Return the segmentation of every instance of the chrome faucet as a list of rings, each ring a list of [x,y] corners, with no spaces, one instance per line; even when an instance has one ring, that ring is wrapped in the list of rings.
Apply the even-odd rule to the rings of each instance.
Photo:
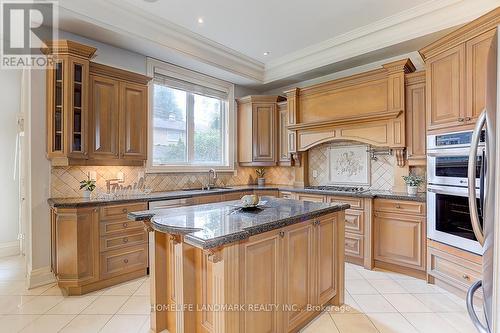
[[[215,187],[217,179],[217,174],[215,170],[216,169],[211,168],[208,172],[208,177],[207,190],[209,190],[214,187]]]

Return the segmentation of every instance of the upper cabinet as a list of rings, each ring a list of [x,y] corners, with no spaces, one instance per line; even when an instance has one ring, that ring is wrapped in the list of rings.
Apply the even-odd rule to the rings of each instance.
[[[97,49],[65,40],[51,42],[45,52],[54,56],[55,67],[47,70],[47,155],[53,166],[80,165],[143,165],[147,157],[147,112],[148,92],[147,85],[150,78],[142,75],[95,63],[89,61]]]
[[[407,74],[405,78],[405,101],[406,105],[405,109],[406,113],[406,133],[407,155],[408,164],[412,166],[417,165],[426,165],[426,123],[425,100],[425,71],[420,71],[411,74]]]
[[[432,132],[447,130],[467,130],[473,127],[477,118],[485,106],[486,90],[486,66],[488,54],[495,32],[495,28],[500,22],[500,9],[497,9],[449,34],[419,51],[426,62],[426,93],[427,129]]]
[[[66,165],[83,161],[88,158],[88,138],[87,131],[88,117],[89,59],[95,54],[96,48],[65,40],[47,42],[47,47],[43,51],[54,59],[54,65],[46,71],[46,90],[47,94],[46,103],[47,135],[47,155],[54,165]]]
[[[273,166],[278,164],[278,108],[277,103],[284,99],[279,96],[248,96],[237,100],[238,108],[238,161],[241,166]]]
[[[278,164],[281,166],[291,166],[292,162],[291,155],[289,149],[289,132],[288,128],[289,122],[289,117],[287,105],[286,100],[277,104],[278,112],[278,149],[279,153]]]

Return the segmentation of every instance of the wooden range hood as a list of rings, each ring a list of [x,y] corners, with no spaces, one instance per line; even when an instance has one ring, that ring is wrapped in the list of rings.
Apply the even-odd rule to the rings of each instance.
[[[383,68],[332,81],[304,88],[296,88],[286,92],[287,96],[289,117],[289,149],[296,160],[300,163],[300,155],[311,148],[325,142],[335,140],[353,140],[381,147],[389,147],[394,150],[399,166],[404,166],[405,132],[405,74],[415,71],[415,67],[409,58],[382,65]]]

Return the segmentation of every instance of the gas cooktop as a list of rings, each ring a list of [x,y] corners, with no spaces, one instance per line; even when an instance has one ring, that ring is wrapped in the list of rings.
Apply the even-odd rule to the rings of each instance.
[[[337,192],[360,193],[368,191],[368,190],[362,187],[357,187],[337,186],[307,186],[306,189],[320,190],[336,192]]]

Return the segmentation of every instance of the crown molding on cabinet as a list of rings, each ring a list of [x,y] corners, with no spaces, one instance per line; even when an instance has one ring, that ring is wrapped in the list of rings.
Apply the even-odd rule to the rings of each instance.
[[[74,0],[60,1],[59,6],[83,20],[113,32],[151,42],[169,51],[173,51],[206,65],[246,78],[258,84],[264,84],[276,81],[344,60],[394,45],[468,22],[497,7],[498,0],[439,0],[431,1],[325,41],[289,54],[265,64],[234,50],[177,25],[147,13],[139,7],[124,1],[114,0],[103,1],[93,0],[82,1]],[[102,8],[97,12],[95,8]]]

